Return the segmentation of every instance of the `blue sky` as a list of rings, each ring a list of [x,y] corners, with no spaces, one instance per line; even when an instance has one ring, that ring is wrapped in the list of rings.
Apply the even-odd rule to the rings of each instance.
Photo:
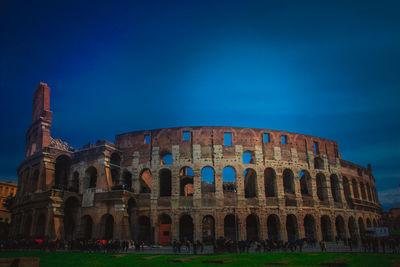
[[[337,141],[343,158],[365,166],[371,162],[382,204],[385,209],[400,204],[400,134],[399,103],[400,67],[399,1],[137,1],[50,1],[0,1],[0,90],[1,133],[0,178],[16,179],[16,169],[23,160],[25,133],[30,124],[33,91],[40,81],[48,83],[52,90],[51,103],[54,114],[52,133],[53,137],[61,138],[76,148],[99,139],[113,140],[116,134],[135,130],[183,126],[210,125],[226,125],[278,129],[319,136]]]

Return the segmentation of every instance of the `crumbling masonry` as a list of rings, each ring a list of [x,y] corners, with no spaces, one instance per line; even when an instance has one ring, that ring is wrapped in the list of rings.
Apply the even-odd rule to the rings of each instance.
[[[17,170],[19,175],[17,202],[13,210],[12,236],[60,238],[136,239],[166,245],[174,239],[185,239],[210,241],[221,236],[250,240],[271,238],[279,240],[307,237],[318,239],[333,240],[337,237],[359,239],[367,227],[379,226],[381,219],[381,207],[378,201],[373,174],[370,165],[366,168],[341,159],[337,143],[327,139],[275,130],[229,127],[187,127],[138,131],[117,135],[114,143],[99,141],[74,150],[67,143],[51,137],[52,112],[50,108],[50,89],[45,83],[40,83],[34,94],[32,124],[26,134],[26,158]]]

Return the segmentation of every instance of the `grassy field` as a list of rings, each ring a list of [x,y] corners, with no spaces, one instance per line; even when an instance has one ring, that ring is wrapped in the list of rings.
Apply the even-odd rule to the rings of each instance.
[[[235,258],[228,263],[224,263],[225,266],[264,266],[268,262],[277,262],[291,259],[295,259],[287,264],[289,266],[319,266],[320,263],[345,257],[345,261],[351,266],[370,267],[394,266],[395,262],[400,261],[400,255],[387,254],[341,253],[280,253],[258,254],[231,254],[203,256],[180,263],[169,262],[168,259],[174,259],[187,257],[192,255],[163,255],[149,260],[139,259],[144,257],[155,256],[153,255],[127,254],[118,258],[112,257],[111,254],[91,253],[63,252],[57,252],[53,253],[45,252],[0,252],[0,258],[11,257],[40,257],[40,267],[56,267],[79,266],[116,266],[120,267],[131,266],[144,266],[148,267],[165,266],[211,266],[209,265],[221,266],[221,264],[205,264],[201,261],[208,259],[212,259]]]

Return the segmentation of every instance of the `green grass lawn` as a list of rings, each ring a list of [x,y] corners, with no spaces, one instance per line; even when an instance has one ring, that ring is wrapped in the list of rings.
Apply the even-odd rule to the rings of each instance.
[[[279,253],[257,254],[230,254],[203,256],[186,262],[178,263],[169,262],[166,260],[183,257],[194,256],[192,255],[165,255],[149,260],[143,260],[138,258],[153,256],[148,254],[144,255],[136,254],[127,254],[119,258],[114,258],[109,255],[111,254],[92,253],[64,252],[56,252],[52,253],[46,252],[0,252],[0,258],[11,257],[40,257],[40,267],[56,267],[79,266],[116,266],[120,267],[131,266],[144,266],[148,267],[165,266],[201,266],[210,265],[221,266],[221,264],[205,264],[201,262],[206,259],[229,258],[234,258],[236,259],[228,263],[222,265],[235,266],[265,266],[264,264],[268,262],[276,262],[291,259],[296,259],[288,264],[290,266],[319,266],[320,263],[340,258],[345,258],[349,266],[371,267],[392,266],[396,261],[400,261],[400,255],[396,254],[348,253]]]

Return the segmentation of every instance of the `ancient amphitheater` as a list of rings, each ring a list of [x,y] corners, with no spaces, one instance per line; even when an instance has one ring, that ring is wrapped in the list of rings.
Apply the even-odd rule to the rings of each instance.
[[[342,159],[337,142],[313,136],[274,130],[231,127],[186,127],[138,131],[117,135],[114,144],[106,141],[96,141],[76,150],[61,140],[51,138],[50,132],[52,113],[50,106],[50,88],[42,82],[34,93],[32,124],[26,134],[26,152],[25,159],[18,169],[19,177],[17,203],[13,211],[12,236],[63,238],[136,239],[167,245],[172,239],[186,239],[210,241],[221,236],[242,240],[250,240],[271,238],[281,240],[308,237],[313,237],[318,240],[350,237],[359,239],[367,227],[380,225],[381,207],[377,199],[375,182],[370,165],[366,168]]]

